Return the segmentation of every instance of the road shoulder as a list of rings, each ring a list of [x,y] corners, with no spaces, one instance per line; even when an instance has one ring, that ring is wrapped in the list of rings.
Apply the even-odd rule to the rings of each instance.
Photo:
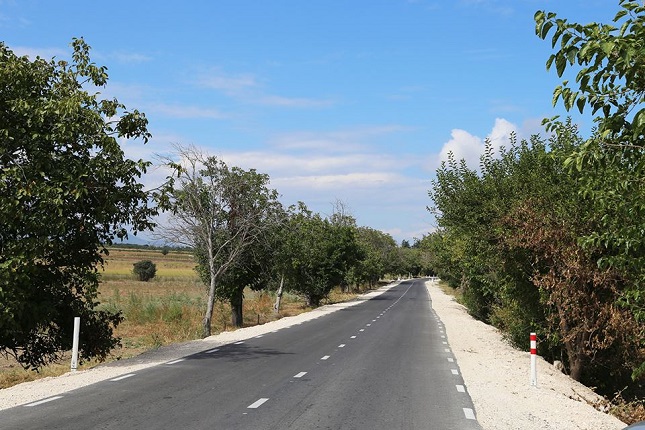
[[[529,382],[530,358],[527,352],[518,351],[505,342],[498,330],[472,318],[465,309],[436,285],[436,281],[428,281],[426,286],[431,297],[433,308],[445,326],[447,337],[475,407],[478,420],[483,429],[498,430],[534,429],[539,430],[620,430],[627,426],[614,417],[597,410],[590,404],[603,400],[592,391],[558,371],[549,363],[538,357],[538,387],[532,387]],[[527,344],[530,337],[527,332]]]

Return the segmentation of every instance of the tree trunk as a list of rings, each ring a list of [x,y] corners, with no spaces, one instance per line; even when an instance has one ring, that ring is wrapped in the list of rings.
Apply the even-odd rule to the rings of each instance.
[[[310,307],[315,308],[319,307],[321,299],[316,295],[307,295],[305,298],[305,303],[307,307]]]
[[[568,360],[569,370],[569,376],[576,381],[580,381],[584,370],[587,358],[585,351],[585,346],[588,339],[588,333],[584,331],[576,333],[572,333],[573,330],[569,324],[566,313],[560,305],[557,305],[558,313],[560,317],[560,330]],[[584,330],[579,328],[577,330]]]
[[[237,290],[230,300],[231,309],[232,325],[239,328],[243,326],[243,290]]]
[[[215,268],[214,263],[214,259],[212,255],[212,252],[209,248],[209,266],[210,278],[209,293],[207,305],[207,309],[204,316],[202,323],[202,338],[205,338],[211,335],[211,324],[213,311],[214,307],[215,297],[215,290],[217,274]]]
[[[282,275],[281,278],[279,289],[278,288],[277,294],[276,301],[273,308],[275,314],[279,313],[280,306],[283,293],[284,275]]]

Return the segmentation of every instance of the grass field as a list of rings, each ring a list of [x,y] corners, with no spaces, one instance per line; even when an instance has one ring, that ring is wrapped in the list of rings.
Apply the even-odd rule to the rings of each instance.
[[[122,338],[122,347],[114,350],[109,360],[128,358],[163,345],[200,338],[202,320],[207,299],[207,290],[194,271],[195,264],[189,252],[171,251],[164,255],[161,250],[112,248],[107,258],[99,289],[101,306],[115,310],[122,310],[126,320],[116,328],[116,336]],[[272,307],[275,300],[274,294],[247,290],[244,295],[244,326],[260,324],[286,316],[296,315],[308,310],[297,296],[285,294],[281,303],[280,315],[274,315]],[[58,375],[69,371],[69,356],[60,363],[47,366],[38,373],[24,370],[10,358],[0,358],[0,389],[41,377]],[[230,324],[230,306],[226,303],[216,302],[211,332],[215,334],[232,328]],[[133,264],[142,260],[152,260],[157,268],[156,277],[147,282],[138,281],[132,273]],[[354,298],[357,294],[344,294],[334,290],[327,303],[344,301]],[[95,366],[96,362],[81,363],[80,369]]]

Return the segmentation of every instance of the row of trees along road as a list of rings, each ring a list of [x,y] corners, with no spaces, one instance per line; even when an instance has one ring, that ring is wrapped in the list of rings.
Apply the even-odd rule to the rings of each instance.
[[[536,12],[536,34],[543,39],[550,38],[556,52],[547,60],[547,68],[554,67],[561,78],[569,67],[580,66],[574,82],[566,81],[553,92],[553,104],[563,103],[566,110],[590,108],[598,125],[589,138],[583,138],[570,120],[561,121],[556,117],[545,121],[550,138],[533,137],[528,141],[513,139],[496,154],[489,142],[478,169],[470,169],[464,162],[450,158],[438,171],[430,193],[440,228],[421,242],[431,251],[432,266],[451,286],[461,288],[465,304],[474,316],[498,326],[516,345],[526,348],[527,332],[536,331],[540,339],[540,353],[552,360],[562,360],[571,376],[610,395],[626,387],[623,395],[641,396],[645,369],[645,139],[645,49],[645,8],[635,1],[622,1],[613,25],[570,23],[552,13]]]
[[[280,293],[285,290],[301,295],[308,306],[318,306],[336,285],[345,288],[366,284],[372,287],[386,274],[418,274],[428,269],[419,263],[409,264],[410,260],[420,261],[421,251],[401,250],[391,236],[369,228],[357,226],[354,218],[347,214],[342,203],[337,203],[334,213],[328,218],[309,210],[304,203],[285,208],[279,203],[277,191],[269,188],[269,177],[252,169],[247,171],[237,167],[229,167],[224,161],[206,154],[193,147],[176,146],[178,161],[167,160],[167,164],[174,172],[161,195],[160,203],[172,213],[167,225],[158,230],[160,236],[171,242],[186,245],[195,250],[198,263],[197,269],[202,279],[209,287],[207,306],[203,321],[203,336],[210,335],[212,315],[216,299],[230,302],[232,314],[232,325],[240,327],[243,322],[243,292],[248,287],[256,290],[277,289]]]
[[[233,325],[242,326],[243,288],[289,290],[302,296],[308,304],[316,307],[335,285],[347,289],[359,284],[373,285],[386,274],[416,274],[423,271],[420,248],[398,247],[390,235],[356,225],[354,219],[341,210],[328,218],[311,212],[303,204],[285,209],[279,202],[277,192],[269,187],[269,175],[226,165],[223,161],[190,148],[178,147],[174,160],[165,160],[174,174],[157,190],[146,190],[139,180],[152,163],[127,159],[118,142],[137,138],[146,143],[150,137],[144,113],[129,110],[115,99],[102,99],[99,90],[108,83],[107,70],[90,62],[89,46],[81,39],[73,39],[72,62],[19,57],[0,42],[0,352],[13,356],[25,367],[37,369],[58,358],[72,346],[73,317],[81,316],[80,359],[105,358],[120,341],[114,337],[114,329],[123,319],[122,313],[101,308],[98,299],[99,274],[110,246],[132,233],[154,229],[153,217],[162,209],[171,211],[171,223],[158,232],[175,244],[185,244],[195,251],[199,273],[209,289],[203,324],[203,336],[209,336],[214,300],[226,300],[231,304]]]

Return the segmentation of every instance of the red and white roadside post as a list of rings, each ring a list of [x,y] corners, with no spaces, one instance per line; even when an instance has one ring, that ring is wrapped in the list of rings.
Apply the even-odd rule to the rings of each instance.
[[[537,371],[536,366],[537,344],[537,337],[536,333],[530,333],[530,386],[537,386]]]

